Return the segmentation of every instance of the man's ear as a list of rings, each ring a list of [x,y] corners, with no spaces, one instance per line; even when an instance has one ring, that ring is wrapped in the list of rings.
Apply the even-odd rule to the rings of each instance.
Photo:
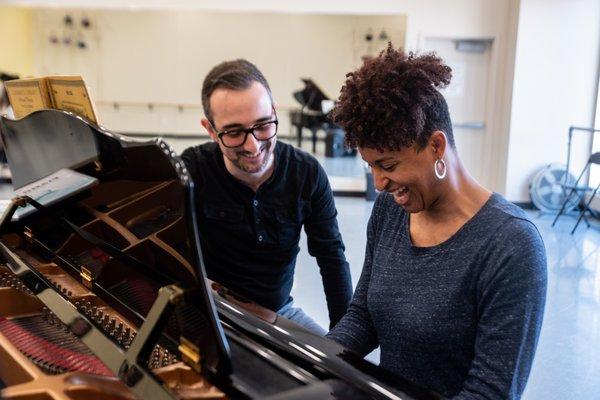
[[[208,133],[213,141],[218,142],[218,139],[217,134],[214,130],[211,123],[210,123],[208,119],[204,118],[200,120],[202,125]]]

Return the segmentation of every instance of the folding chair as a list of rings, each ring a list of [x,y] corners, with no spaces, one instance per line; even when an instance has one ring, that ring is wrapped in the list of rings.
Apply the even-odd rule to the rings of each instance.
[[[565,184],[561,185],[565,191],[570,190],[564,201],[559,212],[556,216],[552,224],[553,227],[559,218],[564,212],[567,205],[572,199],[573,195],[577,196],[578,202],[580,205],[580,212],[576,224],[570,233],[573,234],[583,218],[589,228],[590,224],[584,214],[589,211],[592,216],[595,215],[594,211],[589,207],[596,194],[600,188],[600,183],[595,188],[588,186],[579,186],[580,181],[592,164],[600,164],[600,152],[591,154],[581,173],[573,185]],[[590,191],[593,192],[586,202],[585,200],[585,194]]]

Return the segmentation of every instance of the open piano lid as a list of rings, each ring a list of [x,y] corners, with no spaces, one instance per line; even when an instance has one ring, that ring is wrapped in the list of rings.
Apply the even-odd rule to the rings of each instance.
[[[61,260],[71,259],[84,248],[80,245],[88,239],[108,255],[111,261],[96,271],[91,271],[93,291],[108,292],[122,283],[111,277],[118,270],[131,267],[138,279],[177,285],[193,293],[196,325],[192,339],[200,354],[203,374],[207,372],[217,379],[225,381],[231,372],[229,348],[217,315],[210,289],[207,285],[201,250],[197,233],[193,184],[183,162],[168,145],[160,139],[138,141],[110,132],[71,113],[57,110],[45,110],[35,112],[20,120],[11,120],[0,116],[0,130],[16,185],[20,187],[39,181],[66,167],[98,182],[82,192],[75,191],[45,210],[40,209],[16,222],[2,224],[0,234],[6,233],[8,225],[34,230],[43,225],[36,234],[36,240],[45,241],[42,246]],[[47,215],[53,215],[57,223],[70,226],[71,231],[60,237],[59,229],[48,229]],[[133,311],[133,318],[148,316],[149,306],[142,305]],[[126,300],[136,288],[119,287]],[[120,293],[107,293],[109,297],[118,302]]]
[[[322,102],[325,100],[330,100],[320,88],[312,79],[308,78],[300,78],[304,84],[304,88],[293,93],[295,99],[301,104],[303,108],[307,108],[309,110],[319,112],[323,112],[322,107]]]

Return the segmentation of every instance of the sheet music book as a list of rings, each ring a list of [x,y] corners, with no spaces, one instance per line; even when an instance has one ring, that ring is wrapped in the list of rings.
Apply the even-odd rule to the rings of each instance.
[[[96,124],[99,122],[95,106],[89,95],[89,90],[81,76],[49,76],[38,78],[27,78],[8,81],[4,83],[15,118],[22,118],[35,111],[43,109],[58,109],[72,112]]]
[[[21,196],[28,196],[45,206],[51,205],[61,200],[83,191],[97,184],[98,179],[75,171],[68,168],[64,168],[54,173],[20,188],[15,191],[16,195]],[[36,211],[33,206],[27,205],[26,207],[18,208],[13,217],[13,220],[17,220]]]

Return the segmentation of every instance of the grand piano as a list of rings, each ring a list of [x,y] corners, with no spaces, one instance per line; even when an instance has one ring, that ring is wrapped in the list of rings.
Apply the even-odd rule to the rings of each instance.
[[[0,219],[0,398],[9,400],[158,399],[432,399],[441,398],[366,361],[329,340],[319,337],[207,279],[196,225],[193,183],[182,161],[163,140],[134,141],[65,111],[43,110],[19,120],[0,118],[0,128],[18,192]]]
[[[316,150],[317,132],[322,129],[328,129],[331,125],[327,115],[328,114],[323,112],[322,103],[325,100],[330,100],[312,79],[303,79],[304,88],[293,93],[294,98],[300,103],[301,108],[290,111],[290,121],[292,126],[296,128],[297,138],[297,146],[301,148],[303,128],[307,128],[311,131],[312,151],[315,154]]]

